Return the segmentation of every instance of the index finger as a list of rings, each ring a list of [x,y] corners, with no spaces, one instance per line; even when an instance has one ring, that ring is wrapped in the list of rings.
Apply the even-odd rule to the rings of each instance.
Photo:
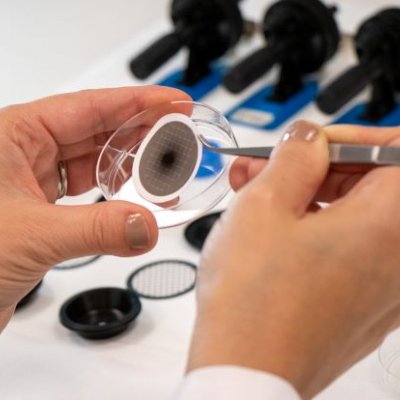
[[[400,144],[400,127],[392,127],[388,128],[376,127],[370,127],[354,125],[329,125],[324,128],[329,142],[332,143],[358,144],[377,145],[384,146],[396,144]]]
[[[147,108],[170,101],[183,100],[190,100],[190,97],[180,90],[158,86],[145,86],[141,87],[129,87],[110,89],[87,90],[79,92],[53,96],[29,103],[27,106],[31,108],[31,116],[37,119],[51,134],[56,142],[60,145],[67,145],[79,142],[100,133],[114,130],[133,115]]]

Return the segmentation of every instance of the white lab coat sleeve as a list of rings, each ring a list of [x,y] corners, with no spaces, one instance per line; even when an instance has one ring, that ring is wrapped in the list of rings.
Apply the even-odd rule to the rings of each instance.
[[[191,372],[184,378],[173,400],[261,400],[301,400],[300,396],[293,387],[286,381],[278,376],[255,370],[234,366],[215,366],[198,369]]]

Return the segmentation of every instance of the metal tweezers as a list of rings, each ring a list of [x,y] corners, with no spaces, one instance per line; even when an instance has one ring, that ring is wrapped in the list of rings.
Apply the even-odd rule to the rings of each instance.
[[[400,147],[363,145],[335,144],[329,144],[329,158],[331,163],[338,164],[365,164],[385,166],[393,166],[400,165]],[[274,148],[273,146],[263,147],[229,148],[222,148],[211,146],[203,136],[199,134],[201,143],[209,150],[217,153],[235,156],[241,156],[259,158],[269,158]]]

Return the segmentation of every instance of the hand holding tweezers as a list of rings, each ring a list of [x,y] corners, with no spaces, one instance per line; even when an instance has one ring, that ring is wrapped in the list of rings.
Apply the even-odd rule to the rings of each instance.
[[[339,164],[367,164],[385,166],[400,166],[400,147],[387,146],[385,147],[374,145],[333,144],[328,144],[330,163]],[[273,146],[263,147],[229,148],[220,148],[211,146],[201,134],[199,139],[205,147],[209,150],[216,153],[237,156],[260,158],[269,158],[274,148]]]

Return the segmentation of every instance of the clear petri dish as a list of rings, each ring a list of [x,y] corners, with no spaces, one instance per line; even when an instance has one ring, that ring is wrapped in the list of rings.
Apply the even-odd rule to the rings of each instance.
[[[237,147],[237,143],[229,124],[223,115],[218,111],[207,105],[199,103],[186,101],[178,101],[163,104],[146,110],[136,115],[130,119],[114,132],[102,149],[98,159],[96,170],[97,183],[106,200],[123,200],[142,205],[150,210],[154,215],[160,229],[176,226],[194,220],[211,209],[223,199],[230,192],[229,179],[229,170],[233,157],[213,153],[203,147],[197,136],[201,135],[216,147]],[[180,117],[189,121],[200,147],[200,152],[192,155],[200,158],[198,163],[193,163],[195,169],[181,188],[175,198],[162,202],[144,196],[140,189],[140,182],[137,182],[135,172],[143,161],[143,146],[149,146],[149,137],[161,121],[169,116]],[[184,149],[177,138],[176,148],[182,153]],[[165,158],[158,154],[160,165]]]
[[[400,329],[397,329],[389,334],[385,339],[378,350],[378,355],[380,363],[383,368],[383,381],[386,387],[392,391],[393,393],[400,394]]]

